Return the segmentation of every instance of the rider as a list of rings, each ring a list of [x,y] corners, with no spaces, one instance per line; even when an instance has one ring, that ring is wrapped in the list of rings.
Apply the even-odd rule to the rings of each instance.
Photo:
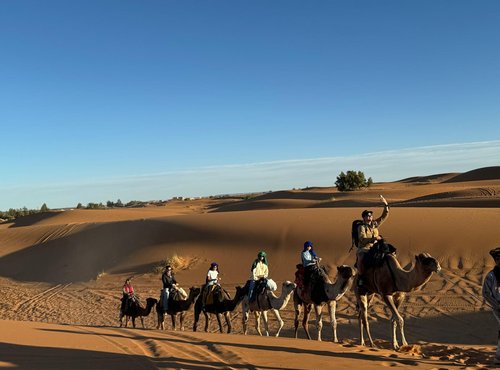
[[[269,272],[268,266],[267,255],[265,251],[261,251],[257,253],[257,258],[253,261],[251,269],[251,274],[249,284],[249,291],[248,296],[249,302],[252,298],[253,292],[256,280],[257,281],[262,278],[267,279]]]
[[[134,291],[133,287],[131,283],[131,278],[127,278],[123,286],[122,291],[123,295],[121,301],[122,301],[120,310],[122,315],[130,305],[130,303],[134,301]]]
[[[203,291],[203,299],[202,297],[203,306],[205,305],[209,291],[210,291],[210,287],[216,284],[217,284],[220,279],[218,276],[219,274],[218,264],[216,262],[212,262],[206,276],[206,282]]]
[[[311,275],[312,271],[316,268],[320,260],[313,249],[313,243],[310,241],[305,241],[303,249],[301,256],[302,264],[305,270],[304,277],[304,284],[306,283]]]
[[[168,301],[170,294],[170,292],[174,287],[177,283],[177,282],[174,276],[172,267],[169,265],[167,265],[162,275],[162,284],[163,282],[162,296],[163,310],[166,312],[168,308]]]
[[[489,252],[493,258],[495,263],[495,267],[488,273],[483,284],[482,293],[485,300],[491,307],[493,310],[494,317],[495,317],[499,327],[500,325],[500,247],[494,249]],[[494,360],[494,364],[499,366],[500,362],[500,329],[498,335],[498,341],[496,353]]]
[[[358,228],[359,242],[357,246],[357,259],[356,266],[358,270],[358,280],[359,286],[363,284],[362,276],[365,271],[363,263],[363,259],[365,255],[373,246],[373,245],[383,238],[380,236],[378,228],[387,218],[389,213],[389,206],[384,197],[380,195],[381,200],[385,206],[382,215],[377,219],[373,221],[373,211],[365,210],[362,213],[363,223]]]

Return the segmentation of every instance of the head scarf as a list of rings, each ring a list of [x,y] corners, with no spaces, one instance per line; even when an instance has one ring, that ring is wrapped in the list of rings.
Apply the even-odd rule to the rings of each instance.
[[[268,266],[268,264],[267,255],[265,251],[259,251],[258,255],[257,253],[257,257],[254,261],[252,265],[252,266],[251,270],[252,272],[257,265],[259,261],[260,263],[260,258],[261,256],[264,257],[262,261],[264,264]]]
[[[311,241],[307,241],[304,243],[304,247],[303,251],[305,252],[310,245],[311,249],[310,251],[309,251],[314,259],[315,258],[317,257],[317,256],[313,249],[313,243]]]

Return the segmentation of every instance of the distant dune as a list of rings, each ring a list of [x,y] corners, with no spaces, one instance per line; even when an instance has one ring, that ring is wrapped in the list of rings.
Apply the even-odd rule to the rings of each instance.
[[[475,181],[492,180],[496,180],[500,179],[500,166],[496,166],[492,167],[487,167],[474,170],[458,175],[446,180],[445,182],[456,182]]]

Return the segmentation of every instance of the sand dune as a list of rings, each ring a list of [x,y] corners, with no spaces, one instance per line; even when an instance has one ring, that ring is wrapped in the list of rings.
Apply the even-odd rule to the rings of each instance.
[[[473,170],[453,177],[444,181],[448,183],[455,182],[475,181],[494,180],[500,178],[500,166],[494,166],[492,167],[487,167]]]
[[[399,182],[378,184],[367,190],[341,193],[332,188],[312,188],[263,194],[247,198],[207,199],[134,209],[90,210],[71,210],[35,215],[0,225],[0,293],[4,298],[1,318],[13,321],[0,321],[0,368],[86,368],[81,361],[92,356],[91,368],[287,368],[294,369],[331,367],[333,362],[342,368],[409,367],[426,369],[484,367],[491,363],[496,334],[495,322],[480,297],[481,283],[493,264],[487,251],[499,245],[500,235],[492,225],[499,224],[500,179],[488,179],[497,167],[460,175],[448,174],[406,179]],[[259,249],[268,252],[271,275],[278,283],[293,279],[303,242],[311,239],[334,280],[337,265],[354,263],[354,252],[350,251],[350,225],[364,209],[373,209],[377,216],[381,211],[378,195],[382,192],[392,205],[390,217],[381,229],[383,236],[398,248],[398,257],[404,267],[410,268],[417,253],[428,252],[438,259],[443,268],[441,275],[434,275],[422,290],[410,294],[402,308],[408,340],[412,345],[397,353],[389,349],[390,330],[389,311],[376,299],[370,313],[373,333],[378,349],[372,350],[357,346],[358,331],[354,296],[350,291],[338,304],[339,337],[344,341],[341,345],[305,341],[301,328],[298,339],[294,339],[292,302],[282,312],[285,323],[281,339],[256,337],[251,319],[250,336],[242,337],[241,307],[233,311],[235,335],[212,334],[218,329],[214,321],[210,325],[210,333],[191,333],[193,317],[190,312],[186,319],[187,333],[152,331],[156,324],[153,314],[146,319],[147,331],[115,328],[121,285],[126,277],[132,276],[135,287],[142,298],[159,296],[160,276],[156,268],[164,260],[174,260],[178,279],[185,288],[202,285],[209,262],[216,261],[220,264],[222,283],[231,295],[249,276],[251,263]],[[322,338],[332,340],[331,329],[326,321]],[[278,328],[271,314],[271,333]]]

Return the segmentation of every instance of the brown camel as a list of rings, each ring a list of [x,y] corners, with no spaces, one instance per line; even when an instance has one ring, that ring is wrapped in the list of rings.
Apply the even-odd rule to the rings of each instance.
[[[308,339],[311,339],[308,326],[308,320],[312,306],[314,305],[316,317],[316,326],[318,334],[318,340],[321,341],[322,321],[322,314],[323,306],[327,304],[333,333],[333,341],[338,343],[337,332],[336,309],[337,303],[343,296],[349,287],[354,277],[355,272],[353,268],[346,265],[336,267],[338,272],[336,281],[333,285],[330,280],[322,268],[318,268],[316,274],[318,275],[316,279],[310,279],[306,287],[297,287],[293,295],[295,312],[295,338],[297,338],[300,312],[302,305],[304,309],[302,324]]]
[[[296,286],[295,284],[289,281],[285,281],[282,285],[282,289],[280,297],[276,297],[270,290],[266,289],[256,296],[255,300],[249,301],[246,294],[242,302],[242,314],[244,336],[247,334],[247,324],[249,316],[249,311],[254,312],[255,316],[257,333],[262,336],[262,333],[260,327],[260,317],[263,316],[266,336],[269,336],[268,320],[267,315],[268,310],[272,310],[279,323],[279,327],[275,337],[278,337],[284,324],[278,311],[285,308]]]
[[[194,311],[194,318],[193,331],[197,332],[197,324],[199,320],[200,313],[203,312],[205,317],[205,331],[208,332],[209,320],[208,313],[215,314],[218,321],[220,331],[222,334],[223,330],[221,319],[221,314],[223,314],[225,318],[227,326],[227,333],[231,333],[231,325],[230,312],[232,312],[242,300],[244,296],[243,288],[239,287],[236,287],[236,292],[234,297],[230,300],[227,293],[219,286],[220,292],[220,300],[214,297],[214,303],[203,306],[202,300],[203,294],[200,295],[196,301]]]
[[[398,349],[399,346],[396,335],[396,329],[399,325],[402,345],[407,345],[404,333],[404,319],[397,310],[403,301],[406,293],[416,290],[423,286],[430,278],[433,272],[439,272],[441,268],[437,260],[428,254],[425,253],[415,256],[415,264],[409,271],[402,269],[394,254],[388,254],[383,264],[377,267],[367,268],[363,275],[364,279],[363,287],[359,287],[356,280],[354,289],[359,310],[360,336],[360,344],[365,345],[363,328],[365,328],[367,333],[370,345],[374,346],[369,328],[367,311],[369,303],[374,294],[379,294],[382,298],[392,313],[392,341],[394,349]]]
[[[156,304],[156,309],[158,320],[158,324],[157,329],[165,330],[165,326],[164,322],[166,317],[165,313],[169,315],[171,316],[173,330],[176,330],[176,320],[177,314],[180,314],[180,330],[183,331],[184,329],[183,325],[186,312],[191,308],[194,303],[196,299],[200,294],[200,288],[194,287],[190,287],[187,299],[180,299],[180,296],[173,297],[173,293],[170,297],[167,311],[165,312],[161,300]]]
[[[145,328],[144,323],[143,317],[147,316],[151,313],[152,307],[156,305],[157,300],[151,297],[146,299],[146,308],[142,307],[137,301],[134,301],[126,307],[125,311],[120,313],[119,322],[120,320],[120,328],[123,324],[122,320],[125,316],[125,328],[127,325],[130,318],[132,322],[134,329],[136,327],[135,320],[138,316],[140,318],[143,328]]]

